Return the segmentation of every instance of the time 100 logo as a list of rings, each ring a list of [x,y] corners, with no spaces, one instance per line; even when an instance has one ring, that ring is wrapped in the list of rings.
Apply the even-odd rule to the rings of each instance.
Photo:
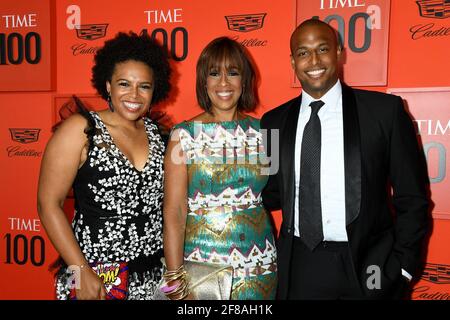
[[[320,20],[330,24],[334,21],[337,25],[337,30],[343,45],[347,44],[350,50],[355,53],[361,53],[365,52],[370,48],[372,41],[372,31],[375,29],[381,29],[381,8],[375,5],[368,7],[367,12],[358,12],[352,15],[349,20],[347,26],[344,18],[338,14],[331,14]],[[363,38],[362,44],[358,45],[356,37],[357,31],[357,25],[358,23],[363,26]],[[319,16],[313,16],[312,19],[319,19]],[[369,14],[370,10],[373,14]],[[348,29],[348,33],[346,33],[346,29]]]

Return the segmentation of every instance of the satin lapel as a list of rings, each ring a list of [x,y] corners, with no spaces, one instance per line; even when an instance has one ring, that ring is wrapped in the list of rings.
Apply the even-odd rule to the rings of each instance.
[[[359,214],[361,205],[361,156],[360,131],[358,113],[356,102],[353,90],[350,87],[343,85],[342,90],[343,112],[344,142],[345,181],[346,222],[347,226],[355,220]]]
[[[280,149],[281,160],[280,166],[283,182],[284,197],[285,205],[282,205],[290,215],[289,220],[289,233],[292,229],[294,213],[295,183],[295,170],[294,166],[295,160],[295,145],[297,125],[299,115],[301,100],[301,95],[296,99],[295,99],[289,107],[287,118],[283,128],[281,128],[280,140],[281,138]]]

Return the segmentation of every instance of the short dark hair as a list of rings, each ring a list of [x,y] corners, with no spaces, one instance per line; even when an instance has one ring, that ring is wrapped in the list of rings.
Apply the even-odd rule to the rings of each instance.
[[[234,67],[238,69],[241,74],[243,87],[241,96],[238,102],[237,110],[248,111],[253,111],[258,101],[256,91],[256,74],[254,65],[249,54],[243,46],[236,41],[226,37],[220,37],[211,41],[202,51],[196,65],[196,93],[198,103],[202,109],[209,112],[211,108],[211,101],[209,98],[206,87],[207,79],[212,68],[216,67],[225,62],[229,64],[227,67]]]
[[[171,71],[166,50],[155,40],[151,38],[145,33],[138,35],[133,32],[126,33],[120,32],[112,39],[105,41],[104,46],[96,52],[94,59],[95,63],[92,69],[92,77],[91,81],[93,86],[103,99],[107,100],[108,94],[106,87],[106,82],[111,80],[116,64],[132,60],[141,62],[147,65],[153,72],[154,82],[154,88],[152,100],[152,104],[157,103],[167,98],[171,87],[170,82]]]
[[[341,37],[338,31],[335,30],[332,26],[325,22],[317,18],[311,18],[306,20],[305,20],[299,25],[296,28],[292,33],[290,39],[290,44],[292,44],[292,39],[299,29],[300,29],[305,26],[322,26],[327,28],[335,35],[336,43],[337,47],[343,49],[343,45]],[[293,54],[292,50],[292,46],[291,49],[291,54]]]

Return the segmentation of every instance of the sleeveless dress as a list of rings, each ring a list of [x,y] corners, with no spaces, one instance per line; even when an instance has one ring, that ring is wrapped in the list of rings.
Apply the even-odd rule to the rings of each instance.
[[[89,263],[100,262],[127,262],[129,269],[128,299],[151,299],[162,275],[162,265],[160,259],[163,253],[162,240],[163,161],[164,146],[156,125],[148,118],[143,119],[149,143],[149,153],[147,161],[142,171],[137,170],[115,144],[104,123],[96,112],[90,111],[86,116],[91,127],[86,131],[89,141],[88,157],[78,171],[73,184],[75,203],[75,213],[72,224],[75,235],[82,251]],[[62,266],[57,274],[56,283],[57,299],[68,299],[70,291],[66,266]]]
[[[182,122],[173,128],[178,130],[181,147],[187,158],[188,182],[188,206],[184,250],[185,260],[232,265],[234,269],[231,300],[264,299],[274,299],[277,285],[277,277],[276,250],[271,222],[269,216],[262,205],[261,192],[268,179],[268,175],[262,171],[268,167],[260,161],[265,157],[258,119],[250,117],[241,120],[214,123]]]

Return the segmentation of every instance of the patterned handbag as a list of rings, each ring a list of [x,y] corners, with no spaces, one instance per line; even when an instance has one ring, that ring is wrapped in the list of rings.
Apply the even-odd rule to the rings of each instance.
[[[98,262],[89,265],[97,274],[103,281],[107,293],[106,296],[106,300],[126,300],[128,293],[128,266],[126,262]],[[76,300],[76,293],[75,288],[72,288],[70,294],[69,299]]]
[[[188,274],[189,288],[191,293],[196,300],[229,300],[231,296],[233,269],[232,265],[227,265],[190,261],[184,260],[184,267]],[[169,300],[161,289],[166,285],[164,279],[162,279],[153,297],[154,300]],[[165,269],[166,267],[164,257],[161,260]]]

